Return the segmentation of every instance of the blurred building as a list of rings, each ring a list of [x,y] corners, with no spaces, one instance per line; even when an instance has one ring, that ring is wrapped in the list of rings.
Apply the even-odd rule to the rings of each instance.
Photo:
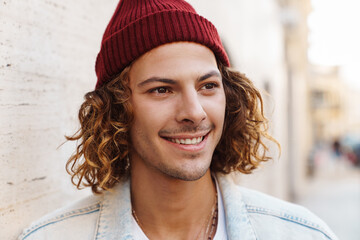
[[[315,144],[327,142],[335,139],[339,139],[346,131],[347,126],[346,121],[346,91],[344,82],[339,78],[339,67],[312,66],[310,71],[311,83],[309,83],[312,127],[313,131],[313,139]]]
[[[344,123],[343,123],[345,126],[344,130],[346,135],[351,133],[358,136],[360,139],[360,109],[359,105],[360,101],[360,89],[358,88],[353,88],[353,87],[346,84],[345,83],[345,87],[344,92],[342,96],[344,97],[345,119]]]
[[[360,101],[360,91],[348,85],[341,75],[341,67],[337,66],[312,66],[310,71],[311,83],[309,85],[310,97],[310,105],[312,130],[312,140],[314,144],[309,160],[309,162],[312,166],[311,172],[318,171],[326,171],[326,168],[331,168],[331,161],[334,155],[335,147],[334,143],[338,145],[338,149],[341,159],[346,160],[354,165],[359,165],[360,161],[360,111],[358,105]],[[329,157],[322,158],[320,153],[326,151]]]

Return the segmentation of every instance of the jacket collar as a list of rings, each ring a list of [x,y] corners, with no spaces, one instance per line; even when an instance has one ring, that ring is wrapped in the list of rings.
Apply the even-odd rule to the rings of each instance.
[[[231,174],[226,175],[220,174],[216,174],[217,179],[223,200],[226,222],[227,235],[229,240],[234,240],[240,238],[244,240],[255,240],[256,238],[254,229],[251,224],[248,212],[244,203],[241,192],[238,187],[234,182],[232,178]]]
[[[131,208],[130,185],[130,181],[126,181],[116,185],[112,190],[104,193],[103,199],[100,210],[100,215],[98,223],[98,229],[96,235],[96,240],[114,240],[112,239],[128,240],[133,239],[132,234],[132,219]]]
[[[130,181],[125,181],[125,182],[117,184],[113,190],[104,193],[100,211],[100,215],[97,227],[96,240],[110,240],[114,239],[127,240],[133,239],[132,232],[132,222],[130,188]],[[217,174],[216,176],[223,201],[225,213],[226,224],[228,239],[233,240],[240,238],[246,240],[255,240],[256,238],[255,232],[251,224],[250,219],[241,195],[240,191],[230,175]]]

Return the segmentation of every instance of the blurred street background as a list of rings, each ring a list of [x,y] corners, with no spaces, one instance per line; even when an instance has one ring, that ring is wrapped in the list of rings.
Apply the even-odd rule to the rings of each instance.
[[[281,143],[281,154],[274,145],[270,145],[272,160],[250,175],[235,175],[240,184],[307,207],[325,221],[342,240],[360,240],[360,30],[360,1],[353,0],[189,0],[199,14],[209,19],[217,28],[230,58],[232,67],[246,74],[262,92],[265,106],[264,110],[269,120],[270,132]],[[118,0],[83,0],[73,1],[39,0],[29,1],[1,0],[0,5],[0,162],[0,189],[0,239],[16,239],[22,228],[46,213],[88,194],[89,190],[75,191],[64,169],[65,163],[76,147],[70,142],[58,147],[64,140],[64,135],[74,134],[78,126],[77,112],[86,92],[93,90],[96,82],[94,67],[103,32],[117,4]]]

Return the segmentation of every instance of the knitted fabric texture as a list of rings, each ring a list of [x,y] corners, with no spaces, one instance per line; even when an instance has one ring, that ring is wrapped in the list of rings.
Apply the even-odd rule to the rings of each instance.
[[[206,19],[198,15],[190,4],[182,0],[121,0],[118,5],[104,33],[101,45],[101,48],[96,60],[95,68],[98,80],[97,79],[96,89],[101,87],[105,83],[109,81],[122,71],[126,66],[145,53],[156,47],[167,43],[183,41],[195,42],[206,46],[213,51],[217,59],[222,62],[225,66],[229,66],[229,60],[216,29],[212,23]]]

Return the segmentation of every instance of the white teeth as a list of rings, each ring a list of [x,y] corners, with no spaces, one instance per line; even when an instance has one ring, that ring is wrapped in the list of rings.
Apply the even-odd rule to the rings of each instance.
[[[199,144],[201,141],[202,143],[203,137],[199,137],[197,138],[187,139],[169,138],[170,141],[178,144],[191,145]]]

